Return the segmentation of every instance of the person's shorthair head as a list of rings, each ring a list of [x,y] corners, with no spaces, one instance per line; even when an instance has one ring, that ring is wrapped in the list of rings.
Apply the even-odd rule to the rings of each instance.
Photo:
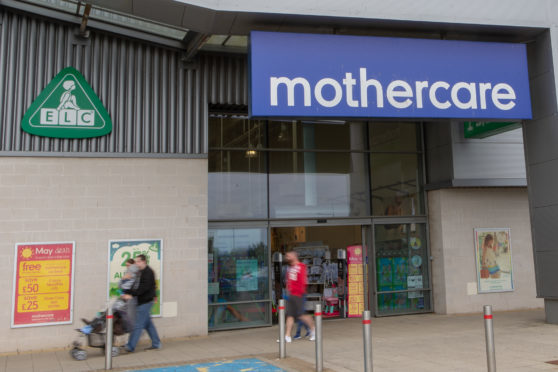
[[[147,257],[143,254],[139,254],[135,259],[136,264],[142,271],[147,265]]]
[[[288,251],[285,256],[287,262],[290,264],[296,263],[298,260],[298,255],[296,251],[291,251]]]
[[[142,262],[147,262],[147,257],[143,254],[141,254],[137,256],[136,259],[137,260],[144,261]]]

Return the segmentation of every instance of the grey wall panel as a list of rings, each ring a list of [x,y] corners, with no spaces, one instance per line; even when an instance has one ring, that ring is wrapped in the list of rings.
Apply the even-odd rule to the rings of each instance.
[[[529,166],[530,170],[529,187],[531,187],[532,191],[530,195],[530,203],[533,208],[546,207],[554,205],[558,205],[558,172],[555,171],[558,169],[558,159],[552,160],[537,164],[533,164]]]
[[[533,247],[537,255],[540,252],[550,252],[555,251],[556,243],[556,233],[555,226],[558,219],[558,205],[553,205],[554,206],[536,208],[532,216],[532,225],[533,235],[536,239],[536,245]]]
[[[451,127],[447,120],[442,122],[429,122],[424,124],[426,156],[427,184],[435,184],[450,183],[453,177],[452,146]]]
[[[454,179],[526,179],[525,161],[522,130],[518,129],[483,139],[468,139],[464,138],[464,130],[462,122],[452,122],[453,154]]]
[[[538,41],[527,43],[528,72],[531,79],[548,72],[552,73],[553,69],[552,48],[542,48],[537,46],[543,44],[550,45],[550,33],[546,32],[542,32],[538,37]]]
[[[537,293],[539,297],[558,299],[558,294],[556,288],[558,288],[558,275],[556,275],[556,267],[558,267],[558,253],[554,251],[555,252],[536,252],[535,257],[535,263],[537,271]],[[547,317],[547,323],[549,320]]]
[[[549,159],[558,159],[558,131],[554,131],[552,127],[556,125],[557,117],[551,116],[534,121],[530,121],[524,125],[528,126],[524,130],[525,146],[526,156],[529,160],[529,164],[535,164],[543,162]]]
[[[526,175],[525,170],[525,162],[523,144],[493,144],[471,143],[468,144],[456,143],[453,148],[454,154],[454,175],[455,179],[492,179],[521,178],[525,179]]]
[[[78,156],[92,156],[96,154],[155,155],[183,156],[207,154],[207,100],[203,80],[203,67],[192,69],[184,68],[180,61],[180,51],[92,31],[89,40],[80,40],[75,35],[75,28],[64,24],[12,13],[4,9],[0,14],[0,151],[2,155],[10,155],[22,152],[47,153],[74,153]],[[106,136],[88,139],[54,139],[30,135],[20,129],[20,120],[31,103],[57,73],[66,66],[73,66],[83,74],[107,109],[113,121],[113,132]],[[245,101],[244,92],[233,94],[233,88],[246,84],[236,85],[238,81],[231,81],[230,92],[222,91],[225,97],[231,96],[234,101]],[[228,72],[234,64],[223,63],[221,65]]]
[[[551,72],[547,72],[530,79],[530,83],[531,87],[535,86],[541,88],[535,89],[531,89],[531,98],[533,115],[533,119],[536,120],[553,114],[555,109],[557,97],[556,96],[556,91],[554,85],[554,74]]]
[[[542,33],[529,47],[530,84],[534,119],[524,123],[523,128],[525,141],[525,149],[528,185],[529,203],[530,207],[537,291],[538,297],[553,298],[558,298],[558,247],[555,242],[555,233],[558,227],[558,198],[556,190],[558,189],[558,154],[555,149],[557,144],[553,139],[558,138],[558,113],[556,95],[556,77],[555,73],[557,64],[558,28],[553,28],[549,31]],[[558,317],[550,316],[547,320],[558,319]]]

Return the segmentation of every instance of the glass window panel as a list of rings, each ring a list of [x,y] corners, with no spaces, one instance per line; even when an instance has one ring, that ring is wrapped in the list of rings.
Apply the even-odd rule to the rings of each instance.
[[[366,158],[363,153],[271,152],[270,157],[270,169],[269,182],[270,214],[272,218],[301,217],[336,217],[365,216],[369,215],[369,206]]]
[[[429,267],[428,252],[426,244],[426,224],[397,224],[375,225],[375,240],[376,278],[378,297],[378,311],[385,314],[403,312],[426,311],[430,310],[430,301],[428,297],[429,291],[416,291],[396,293],[383,293],[381,292],[403,291],[415,288],[420,289],[429,289]]]
[[[267,229],[263,228],[247,228],[245,229],[209,229],[208,236],[208,285],[209,303],[216,303],[265,300],[269,299],[268,258]]]
[[[420,215],[424,214],[423,185],[421,154],[371,154],[371,166],[372,212],[374,216],[403,216]]]
[[[411,313],[430,312],[430,291],[418,291],[416,292],[407,292],[378,294],[378,315],[393,315],[405,313]]]
[[[361,122],[345,122],[341,121],[334,124],[330,123],[289,121],[270,121],[268,129],[269,131],[269,147],[275,149],[314,150],[366,150],[366,130],[365,123]]]
[[[208,216],[209,220],[228,219],[267,218],[267,177],[266,154],[257,150],[247,150],[243,151],[209,151],[208,196]]]
[[[209,329],[212,330],[245,327],[265,325],[270,324],[269,315],[269,302],[255,302],[257,303],[235,304],[209,305],[208,310]]]
[[[418,131],[419,126],[415,123],[403,122],[372,122],[370,125],[370,146],[372,151],[407,152],[411,152],[420,151],[420,137]]]
[[[255,120],[249,120],[246,116],[221,114],[211,114],[209,118],[209,148],[262,148],[265,144],[265,121]]]

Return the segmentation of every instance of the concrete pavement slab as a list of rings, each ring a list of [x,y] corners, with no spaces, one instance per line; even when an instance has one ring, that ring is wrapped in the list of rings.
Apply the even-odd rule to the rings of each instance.
[[[482,314],[450,316],[431,314],[372,319],[373,359],[375,370],[386,372],[391,371],[466,372],[486,370],[486,357],[483,319]],[[163,349],[158,351],[142,351],[149,343],[139,345],[136,353],[118,356],[112,360],[115,369],[145,368],[156,365],[185,364],[192,362],[208,362],[226,359],[267,356],[276,365],[288,371],[312,371],[315,359],[315,343],[303,339],[287,345],[287,359],[276,363],[273,359],[278,355],[278,327],[269,327],[211,333],[206,337],[197,337],[163,341]],[[494,313],[497,370],[509,372],[558,371],[558,365],[551,365],[544,362],[558,359],[558,326],[544,323],[544,310]],[[324,320],[324,366],[334,372],[363,372],[363,348],[361,323],[359,319]],[[102,370],[104,366],[104,356],[100,350],[88,348],[89,358],[85,361],[74,361],[67,350],[52,352],[0,356],[0,372],[40,371],[59,370],[69,372],[89,370]]]
[[[51,354],[43,353],[38,353],[36,354],[31,354],[32,358],[33,366],[33,372],[56,372],[60,371],[61,367],[59,362],[57,358],[52,358]]]
[[[27,354],[14,355],[10,355],[7,357],[6,370],[9,371],[32,371],[33,367],[32,354],[26,353]]]

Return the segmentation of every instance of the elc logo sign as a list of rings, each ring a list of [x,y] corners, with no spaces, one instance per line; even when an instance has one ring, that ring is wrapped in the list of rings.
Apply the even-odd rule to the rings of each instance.
[[[467,118],[530,119],[531,114],[525,45],[519,44],[490,43],[352,36],[251,32],[251,94],[250,103],[251,115],[257,117],[322,117]]]
[[[31,134],[42,136],[60,138],[86,138],[106,135],[112,131],[112,122],[108,113],[101,102],[83,76],[73,67],[67,67],[57,74],[31,105],[22,119],[22,129]]]

